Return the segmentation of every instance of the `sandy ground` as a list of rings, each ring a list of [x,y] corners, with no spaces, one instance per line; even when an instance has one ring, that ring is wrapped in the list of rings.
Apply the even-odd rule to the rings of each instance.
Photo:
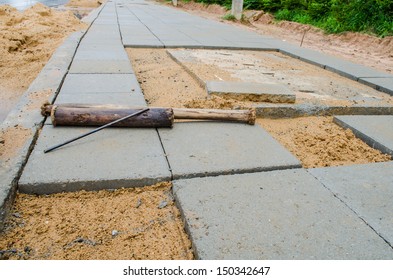
[[[65,6],[70,7],[74,7],[81,8],[79,7],[86,8],[96,8],[100,6],[103,2],[105,0],[70,0]]]
[[[355,164],[360,164],[387,161],[392,160],[391,156],[383,154],[379,151],[372,148],[356,137],[349,129],[345,130],[333,123],[333,117],[304,117],[306,118],[284,119],[273,120],[271,119],[257,119],[257,123],[267,130],[268,132],[297,157],[305,168],[336,166]]]
[[[304,35],[303,47],[319,51],[380,70],[388,73],[393,74],[393,36],[389,36],[384,38],[379,38],[371,35],[349,32],[337,35],[334,34],[328,35],[319,29],[307,25],[291,22],[284,21],[276,23],[271,15],[262,13],[259,11],[246,11],[245,14],[249,21],[245,24],[226,21],[226,23],[235,25],[266,35],[290,42],[300,47],[300,44]],[[222,16],[228,13],[224,8],[216,5],[204,6],[203,4],[191,2],[185,3],[180,1],[177,8],[207,18],[222,21]]]
[[[154,186],[110,191],[106,190],[95,192],[80,192],[42,196],[18,194],[15,205],[6,230],[0,237],[0,259],[129,259],[133,260],[144,259],[193,259],[191,244],[184,230],[178,209],[175,207],[171,193],[171,183],[162,183]]]
[[[202,85],[169,56],[165,49],[126,49],[129,56],[137,77],[149,106],[156,107],[195,108],[229,109],[236,108],[247,108],[252,103],[239,102],[234,100],[217,97],[208,98],[207,93]],[[213,66],[204,66],[202,71],[207,75],[217,75],[226,76],[225,72]]]

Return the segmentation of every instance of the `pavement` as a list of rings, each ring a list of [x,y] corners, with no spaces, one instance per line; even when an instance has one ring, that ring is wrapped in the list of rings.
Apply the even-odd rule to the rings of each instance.
[[[173,181],[173,192],[198,259],[393,259],[391,204],[393,184],[392,163],[305,170],[296,158],[262,128],[243,124],[206,122],[176,123],[172,129],[129,129],[111,128],[47,154],[42,150],[90,130],[86,128],[64,127],[53,127],[51,123],[42,119],[34,126],[35,136],[18,154],[21,159],[18,163],[6,163],[13,166],[14,175],[1,178],[2,219],[6,216],[16,191],[39,194],[46,194],[84,189],[89,190],[140,187],[162,181]],[[285,42],[221,23],[204,19],[164,6],[140,0],[118,0],[107,2],[90,16],[91,26],[73,47],[75,53],[68,53],[68,66],[62,72],[62,78],[56,85],[55,96],[50,100],[56,104],[67,103],[90,103],[147,106],[124,47],[184,47],[277,50],[356,80],[369,79],[371,87],[393,90],[385,80],[392,77],[369,68],[326,56],[322,54],[293,46]],[[388,117],[383,119],[383,134],[379,137],[380,130],[363,129],[370,122],[381,122],[373,116],[366,116],[360,121],[353,121],[348,117],[340,120],[350,128],[372,136],[374,142],[385,146],[385,139],[393,133],[392,120]],[[24,112],[14,112],[14,121],[8,120],[9,125],[16,123],[22,116],[29,121],[33,118]]]

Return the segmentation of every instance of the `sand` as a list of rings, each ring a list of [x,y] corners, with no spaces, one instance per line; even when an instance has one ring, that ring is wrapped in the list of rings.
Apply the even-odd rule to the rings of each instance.
[[[345,130],[333,123],[333,117],[303,117],[305,118],[285,119],[280,119],[276,120],[268,119],[257,119],[257,123],[267,130],[276,139],[299,159],[305,168],[309,168],[370,163],[388,161],[392,159],[390,155],[382,154],[381,152],[370,147],[360,139],[356,138],[349,129]]]
[[[25,144],[30,137],[31,139],[32,133],[31,129],[24,128],[23,126],[17,124],[17,126],[5,129],[0,131],[0,160],[7,162],[13,158],[16,154],[16,152],[20,150]]]
[[[69,7],[73,7],[92,8],[96,8],[100,6],[103,2],[103,0],[70,0],[65,6]]]
[[[207,93],[201,80],[196,77],[189,74],[177,63],[170,57],[165,49],[126,49],[143,92],[148,105],[154,107],[194,108],[226,109],[241,108],[249,108],[249,103],[239,102],[235,100],[218,97],[208,97]],[[203,78],[212,77],[219,75],[226,78],[229,73],[205,64],[200,66],[199,71],[204,73]],[[218,69],[218,72],[213,71]]]
[[[0,74],[2,86],[6,87],[12,90],[24,91],[34,79],[49,59],[54,51],[70,33],[87,27],[69,11],[62,12],[51,9],[39,3],[21,13],[10,6],[6,5],[0,6],[0,24],[2,28],[2,33],[0,39]]]
[[[161,183],[150,187],[90,192],[82,191],[78,192],[39,196],[18,194],[6,231],[0,237],[0,259],[111,259],[129,259],[133,260],[144,259],[193,259],[191,244],[184,230],[179,211],[175,206],[171,193],[171,183]]]

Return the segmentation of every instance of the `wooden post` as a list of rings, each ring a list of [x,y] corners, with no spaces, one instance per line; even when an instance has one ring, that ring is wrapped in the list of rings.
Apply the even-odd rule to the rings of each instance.
[[[242,16],[243,8],[243,0],[232,0],[232,5],[231,14],[234,15],[237,20],[240,20]]]
[[[100,126],[104,125],[141,110],[142,108],[119,109],[113,108],[102,109],[92,108],[86,108],[64,107],[54,105],[51,110],[51,118],[53,126]],[[131,119],[127,119],[114,125],[118,127],[136,127],[149,128],[168,127],[172,127],[174,119],[173,109],[169,108],[151,108],[150,110]]]

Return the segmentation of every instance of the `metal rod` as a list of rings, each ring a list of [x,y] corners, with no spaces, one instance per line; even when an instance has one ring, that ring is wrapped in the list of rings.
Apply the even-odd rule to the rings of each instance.
[[[127,119],[141,114],[149,110],[149,108],[145,108],[145,109],[139,111],[121,118],[97,128],[89,132],[69,140],[62,143],[54,146],[45,150],[44,149],[44,153],[47,153],[52,151],[58,148],[63,146],[80,139],[97,132],[110,126],[117,123]]]

